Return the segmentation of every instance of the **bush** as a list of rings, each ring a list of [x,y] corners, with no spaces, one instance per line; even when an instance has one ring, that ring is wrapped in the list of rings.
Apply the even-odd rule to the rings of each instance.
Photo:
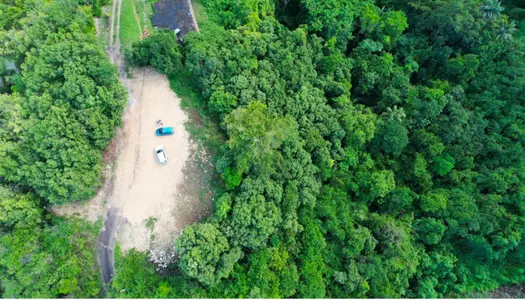
[[[182,68],[182,57],[175,33],[169,30],[157,30],[148,38],[132,45],[132,51],[127,53],[127,60],[132,66],[139,67],[151,66],[160,72],[169,75],[174,73]]]

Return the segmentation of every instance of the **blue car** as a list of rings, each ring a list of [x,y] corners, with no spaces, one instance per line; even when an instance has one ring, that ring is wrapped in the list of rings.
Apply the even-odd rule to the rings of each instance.
[[[159,136],[172,135],[174,134],[174,130],[173,127],[161,127],[156,130],[156,135]]]

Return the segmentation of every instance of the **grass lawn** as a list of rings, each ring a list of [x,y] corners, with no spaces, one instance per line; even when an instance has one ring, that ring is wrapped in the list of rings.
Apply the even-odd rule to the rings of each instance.
[[[205,23],[208,21],[208,17],[207,15],[204,7],[200,0],[191,0],[192,4],[196,18],[196,19],[200,27],[201,25],[201,24]]]
[[[133,0],[134,2],[138,17],[141,24],[141,28],[147,27],[149,32],[153,33],[154,29],[151,22],[151,17],[154,13],[153,8],[153,3],[157,1],[158,0]]]
[[[134,0],[122,0],[121,16],[120,23],[120,40],[122,48],[129,48],[133,42],[140,41],[141,31],[139,25],[135,19],[134,10]]]

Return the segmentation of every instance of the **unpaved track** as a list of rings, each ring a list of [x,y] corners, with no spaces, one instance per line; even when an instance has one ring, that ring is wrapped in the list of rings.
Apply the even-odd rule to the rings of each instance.
[[[195,28],[196,32],[198,32],[200,31],[197,20],[196,21],[196,16],[193,8],[191,0],[187,0],[191,15],[194,28]]]
[[[114,37],[115,19],[116,11],[117,7],[117,3],[121,1],[118,0],[114,0],[112,6],[111,18],[110,33],[110,38],[109,45],[112,47],[114,44]],[[118,7],[120,7],[119,5]]]

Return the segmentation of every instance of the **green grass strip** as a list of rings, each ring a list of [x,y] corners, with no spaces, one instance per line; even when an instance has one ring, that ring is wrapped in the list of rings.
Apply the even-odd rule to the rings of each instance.
[[[122,0],[121,16],[120,23],[120,40],[122,48],[129,48],[133,42],[136,42],[140,40],[141,31],[134,14],[134,0]]]

